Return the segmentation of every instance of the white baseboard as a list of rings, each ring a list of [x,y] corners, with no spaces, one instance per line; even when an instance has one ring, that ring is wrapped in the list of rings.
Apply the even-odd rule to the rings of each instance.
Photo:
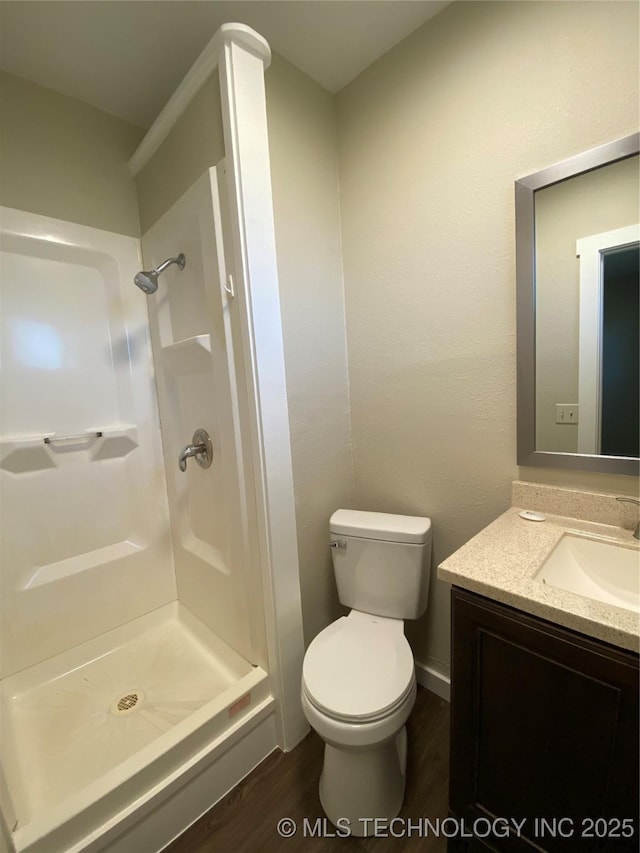
[[[449,677],[426,665],[415,661],[415,668],[417,683],[446,701],[450,703],[450,698],[451,682]]]

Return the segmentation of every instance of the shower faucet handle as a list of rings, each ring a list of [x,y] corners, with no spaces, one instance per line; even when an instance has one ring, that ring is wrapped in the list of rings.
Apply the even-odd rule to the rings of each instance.
[[[178,463],[180,471],[185,472],[187,467],[187,459],[193,457],[201,467],[207,468],[211,465],[213,456],[213,451],[211,439],[208,433],[203,429],[197,429],[194,433],[192,439],[192,444],[185,446],[180,452],[178,456]]]

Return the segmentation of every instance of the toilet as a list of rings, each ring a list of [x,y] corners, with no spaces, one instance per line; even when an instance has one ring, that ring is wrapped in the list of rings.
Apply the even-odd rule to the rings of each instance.
[[[352,609],[348,615],[333,622],[315,637],[304,656],[302,680],[302,707],[309,724],[325,741],[324,764],[319,784],[320,802],[330,822],[343,829],[348,824],[352,835],[363,836],[375,833],[374,818],[396,818],[404,800],[407,747],[406,721],[417,698],[413,654],[404,634],[404,619],[416,619],[427,610],[431,555],[431,521],[427,518],[339,509],[330,518],[330,542],[340,603]]]

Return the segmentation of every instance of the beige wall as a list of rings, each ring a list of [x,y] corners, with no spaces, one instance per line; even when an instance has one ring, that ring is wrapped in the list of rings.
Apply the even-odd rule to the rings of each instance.
[[[218,73],[216,69],[195,96],[169,134],[136,178],[142,234],[146,232],[205,171],[219,162],[225,155]]]
[[[328,519],[335,508],[353,506],[353,477],[351,456],[340,229],[335,106],[332,96],[286,61],[275,55],[265,77],[274,211],[290,425],[305,643],[340,614],[328,545]]]
[[[576,241],[581,238],[640,223],[639,196],[639,157],[635,156],[538,191],[535,196],[536,270],[536,450],[576,452],[578,445],[578,425],[555,423],[555,403],[578,403],[579,330],[580,312],[580,259],[576,254]]]
[[[361,508],[430,515],[433,520],[435,565],[510,505],[510,481],[516,477],[516,414],[514,180],[581,151],[638,129],[638,9],[635,3],[456,3],[385,55],[337,96],[341,206],[356,499]],[[418,660],[442,670],[449,668],[449,602],[447,585],[434,582],[427,616],[407,628]],[[520,474],[586,487],[632,491],[638,485],[629,478],[521,469]]]
[[[133,236],[140,234],[135,184],[127,167],[128,161],[144,134],[143,130],[74,99],[0,71],[0,203],[6,206]]]

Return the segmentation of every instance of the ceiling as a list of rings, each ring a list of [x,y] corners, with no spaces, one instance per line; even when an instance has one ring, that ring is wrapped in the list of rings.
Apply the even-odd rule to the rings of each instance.
[[[12,73],[78,99],[144,128],[149,126],[214,33],[223,22],[240,22],[252,27],[267,39],[273,50],[298,67],[330,92],[337,92],[383,54],[450,3],[427,0],[223,0],[1,0],[0,5],[0,67]]]

